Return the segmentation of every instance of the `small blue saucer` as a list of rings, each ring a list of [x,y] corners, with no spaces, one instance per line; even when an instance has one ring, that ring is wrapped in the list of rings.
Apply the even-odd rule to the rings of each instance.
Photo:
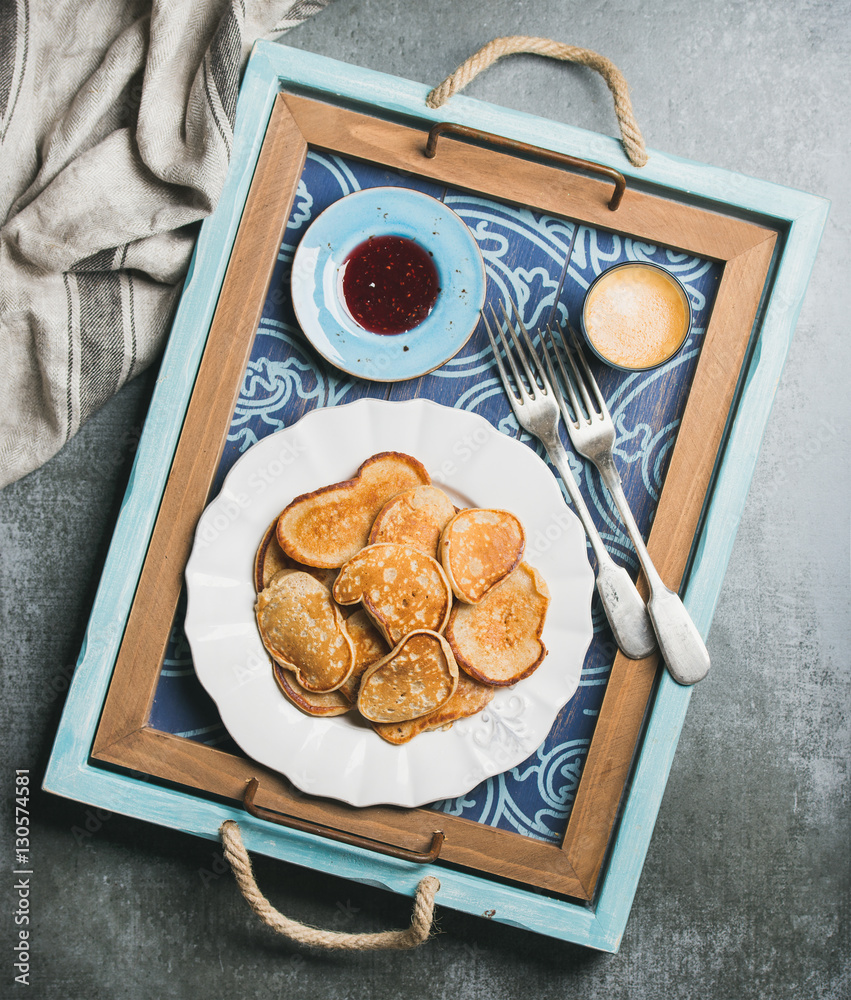
[[[293,303],[299,324],[311,344],[330,364],[358,378],[382,382],[403,381],[419,377],[441,366],[463,347],[477,325],[487,289],[482,254],[469,229],[454,211],[431,196],[403,187],[377,187],[349,194],[325,209],[308,228],[294,255],[291,284]],[[351,252],[370,237],[392,235],[413,240],[432,255],[441,288],[430,314],[418,325],[403,333],[388,335],[372,333],[355,323],[341,299],[339,271]]]

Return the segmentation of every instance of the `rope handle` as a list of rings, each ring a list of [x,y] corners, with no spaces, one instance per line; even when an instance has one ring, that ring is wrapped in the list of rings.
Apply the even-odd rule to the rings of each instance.
[[[433,110],[441,106],[479,74],[499,59],[510,54],[534,54],[587,66],[602,75],[612,94],[615,112],[618,119],[623,145],[628,158],[635,167],[644,166],[648,160],[646,146],[632,109],[627,81],[615,65],[607,58],[593,51],[557,42],[551,39],[525,36],[507,36],[493,39],[470,57],[428,95],[425,102]]]
[[[233,819],[222,822],[220,830],[225,856],[230,865],[239,888],[251,908],[264,923],[291,941],[304,945],[332,950],[364,951],[371,950],[404,950],[419,946],[429,938],[434,917],[435,895],[441,886],[437,878],[427,876],[419,882],[414,901],[411,924],[406,930],[359,934],[320,930],[288,918],[275,909],[258,888],[238,824]]]

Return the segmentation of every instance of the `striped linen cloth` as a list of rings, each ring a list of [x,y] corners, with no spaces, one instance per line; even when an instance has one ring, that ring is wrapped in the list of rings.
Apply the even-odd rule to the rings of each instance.
[[[53,0],[0,0],[0,305],[0,487],[19,478],[47,461],[123,384],[150,364],[161,351],[194,244],[198,221],[212,212],[222,188],[231,150],[239,77],[254,39],[278,35],[324,7],[330,0]]]

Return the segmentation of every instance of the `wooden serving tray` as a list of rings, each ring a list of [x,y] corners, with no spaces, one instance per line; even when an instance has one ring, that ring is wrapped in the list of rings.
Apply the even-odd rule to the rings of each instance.
[[[455,121],[576,152],[627,173],[626,192],[613,212],[611,181],[444,135],[433,158],[426,155],[427,132],[437,117],[424,106],[424,88],[262,43],[251,60],[240,102],[237,150],[222,205],[202,233],[140,449],[92,621],[110,621],[107,633],[91,631],[44,786],[66,795],[96,789],[98,804],[213,836],[224,818],[239,817],[248,846],[349,875],[410,893],[424,870],[397,855],[427,852],[437,829],[446,837],[433,867],[443,886],[437,901],[610,950],[617,947],[658,805],[690,692],[669,680],[655,656],[636,663],[620,655],[600,668],[610,637],[598,622],[592,654],[598,700],[583,710],[593,718],[566,829],[543,833],[471,819],[459,803],[440,809],[356,808],[307,796],[230,745],[213,746],[169,723],[162,669],[181,623],[180,598],[195,525],[236,455],[262,429],[235,435],[246,372],[264,325],[288,329],[282,359],[296,354],[325,378],[342,380],[306,349],[286,314],[287,249],[298,235],[297,195],[310,186],[309,159],[337,163],[354,178],[362,168],[373,181],[439,189],[449,204],[522,213],[562,223],[573,247],[581,231],[603,234],[635,256],[663,253],[675,265],[687,259],[705,262],[698,294],[705,319],[681,360],[661,372],[646,414],[648,427],[669,428],[654,470],[662,489],[646,488],[637,509],[652,557],[669,587],[680,587],[695,620],[706,634],[731,544],[730,516],[738,519],[767,413],[768,376],[783,360],[826,211],[821,200],[664,158],[639,172],[627,166],[614,141],[457,99]],[[398,400],[420,395],[458,406],[459,385],[438,373],[396,386],[350,383],[321,404],[368,394]],[[586,260],[553,277],[551,316],[575,315],[582,287],[601,265]],[[283,829],[241,811],[249,780],[259,780],[258,805],[298,829]],[[502,392],[485,397],[476,410],[510,434]],[[480,361],[472,380],[497,379],[477,333],[461,354]],[[78,690],[85,688],[100,708],[75,721]],[[297,399],[280,411],[287,426],[313,404]],[[617,557],[629,564],[630,554],[609,522]],[[559,723],[563,739],[578,724],[568,708]],[[489,296],[502,295],[493,268]],[[639,467],[626,489],[638,496]],[[605,530],[605,498],[597,506]]]

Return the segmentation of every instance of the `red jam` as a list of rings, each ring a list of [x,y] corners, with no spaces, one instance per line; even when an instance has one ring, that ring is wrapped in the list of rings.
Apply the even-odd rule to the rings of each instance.
[[[430,254],[412,240],[397,236],[374,236],[360,244],[349,254],[342,267],[342,293],[345,304],[353,319],[363,328],[377,334],[394,335],[408,331],[423,321],[432,310],[440,290],[437,270]]]

